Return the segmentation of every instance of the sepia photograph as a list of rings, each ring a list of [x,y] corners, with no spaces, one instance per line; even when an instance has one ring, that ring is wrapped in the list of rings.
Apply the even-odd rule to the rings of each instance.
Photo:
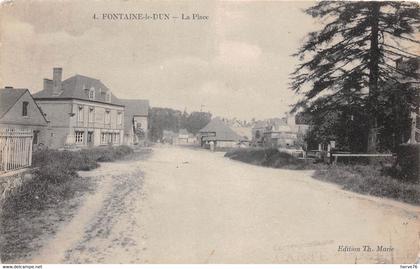
[[[94,268],[112,264],[131,265],[260,265],[349,265],[353,267],[386,264],[396,268],[417,268],[420,258],[420,1],[367,1],[153,0],[0,0],[0,269],[53,268],[48,265]]]

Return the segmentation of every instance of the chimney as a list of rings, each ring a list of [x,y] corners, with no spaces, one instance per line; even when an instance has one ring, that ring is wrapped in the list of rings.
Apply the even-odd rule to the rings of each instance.
[[[62,68],[56,67],[54,67],[53,70],[53,94],[59,94],[62,89]]]
[[[50,79],[48,79],[44,78],[43,83],[43,90],[52,90],[53,86],[53,81]]]

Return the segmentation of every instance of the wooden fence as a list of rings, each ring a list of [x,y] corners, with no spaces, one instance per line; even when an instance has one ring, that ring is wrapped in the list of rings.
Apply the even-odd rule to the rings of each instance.
[[[335,158],[334,159],[332,162],[334,164],[336,164],[338,160],[338,157],[392,157],[397,155],[391,153],[387,154],[365,154],[359,153],[361,154],[343,153],[331,153],[331,156]]]
[[[33,134],[32,130],[20,130],[4,129],[0,129],[0,173],[16,170],[30,166],[32,162],[32,144]]]

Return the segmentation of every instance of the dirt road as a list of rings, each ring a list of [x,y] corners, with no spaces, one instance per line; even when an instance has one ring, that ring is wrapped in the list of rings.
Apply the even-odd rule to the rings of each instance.
[[[156,147],[148,160],[107,164],[85,175],[94,177],[100,182],[97,192],[88,198],[72,221],[61,229],[57,234],[34,259],[33,262],[98,263],[354,263],[413,263],[419,251],[420,222],[418,218],[420,208],[386,200],[346,192],[333,185],[312,179],[310,171],[292,171],[259,167],[229,160],[220,153],[172,147]],[[379,246],[383,249],[377,252]]]

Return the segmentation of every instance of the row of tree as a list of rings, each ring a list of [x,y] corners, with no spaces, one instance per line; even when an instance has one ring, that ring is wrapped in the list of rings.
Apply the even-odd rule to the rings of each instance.
[[[419,4],[414,2],[346,1],[322,1],[305,11],[311,16],[324,22],[324,27],[319,31],[309,33],[306,41],[295,55],[301,62],[291,76],[291,89],[305,97],[294,106],[295,111],[302,110],[312,116],[311,122],[313,126],[308,137],[312,142],[326,142],[333,139],[343,148],[354,151],[363,151],[394,150],[397,145],[407,141],[411,127],[410,110],[418,106],[418,88],[412,86],[418,82],[419,41],[415,39],[419,26]],[[411,63],[400,69],[395,63],[405,61]]]
[[[164,130],[171,131],[177,133],[181,129],[185,129],[192,134],[196,134],[199,130],[205,126],[210,122],[212,115],[208,112],[194,112],[188,113],[185,111],[176,110],[169,108],[163,108],[155,107],[150,109],[149,116],[150,134],[150,138],[154,141],[162,140]]]

